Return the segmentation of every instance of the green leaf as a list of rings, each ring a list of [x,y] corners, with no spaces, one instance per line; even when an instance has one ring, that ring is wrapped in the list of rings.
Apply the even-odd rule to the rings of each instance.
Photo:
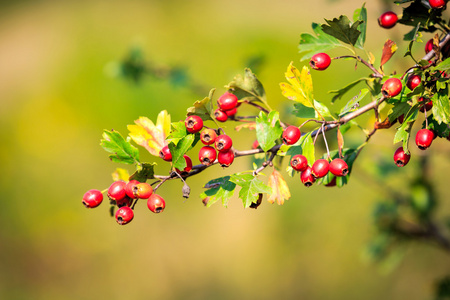
[[[275,146],[275,141],[281,137],[283,130],[280,124],[279,117],[279,112],[275,111],[270,112],[268,115],[261,111],[259,115],[256,119],[256,133],[257,139],[261,148],[266,152],[274,146]]]
[[[132,164],[139,162],[139,152],[137,148],[130,144],[129,140],[125,140],[119,132],[112,130],[113,131],[104,130],[103,137],[101,141],[101,145],[107,152],[112,153],[109,157],[112,161],[121,163]]]
[[[366,38],[367,18],[367,10],[365,7],[365,3],[364,3],[361,9],[356,9],[354,13],[353,18],[354,22],[358,21],[362,21],[362,23],[357,28],[361,33],[356,42],[355,46],[361,49],[363,49]]]
[[[171,141],[168,145],[169,149],[172,155],[172,163],[173,167],[182,170],[186,167],[186,162],[184,158],[183,159],[183,155],[193,147],[195,146],[199,139],[199,134],[197,133],[195,134],[189,134],[184,137],[185,138],[180,139],[176,145],[172,142]]]
[[[223,206],[228,207],[228,203],[229,199],[233,196],[236,184],[230,181],[230,176],[226,176],[219,178],[215,179],[208,182],[204,187],[208,189],[199,196],[203,199],[208,198],[207,207],[209,207],[221,199]]]
[[[443,122],[439,123],[433,118],[433,115],[429,115],[427,119],[428,123],[428,129],[432,130],[437,136],[443,138],[447,138],[450,134],[450,129],[448,125]],[[422,127],[423,128],[427,127],[426,126],[426,122],[424,120]]]
[[[248,208],[252,203],[256,203],[258,199],[260,193],[265,193],[271,195],[272,191],[270,187],[256,177],[251,174],[243,173],[232,174],[230,181],[233,182],[241,187],[239,193],[239,197],[243,202],[244,208]]]
[[[315,53],[325,52],[329,50],[337,47],[342,46],[339,41],[335,38],[323,32],[321,26],[316,23],[312,23],[312,27],[314,32],[316,36],[314,36],[308,33],[301,33],[300,40],[298,48],[300,53],[305,52],[309,52],[303,55],[300,60],[302,61],[311,58]]]
[[[352,24],[347,16],[341,15],[339,19],[335,18],[333,20],[329,20],[325,19],[328,25],[324,24],[322,26],[322,30],[326,33],[338,39],[347,44],[354,46],[359,37],[362,33],[357,28],[364,22],[360,20],[356,21]]]
[[[327,117],[333,117],[330,111],[327,106],[320,102],[316,100],[314,100],[314,107],[316,110],[315,118],[319,118],[320,116],[324,118]]]
[[[446,59],[440,63],[435,67],[432,69],[436,70],[443,71],[448,71],[450,68],[450,58],[448,58]]]
[[[366,89],[362,89],[357,96],[353,97],[341,110],[339,114],[339,116],[342,116],[350,112],[357,110],[359,107],[359,103],[369,92],[369,90],[365,88]]]
[[[388,118],[391,122],[395,120],[402,115],[406,115],[411,108],[411,106],[406,102],[398,102],[400,103],[396,103],[391,109],[388,114]]]
[[[335,95],[334,95],[331,101],[333,103],[337,100],[341,99],[347,92],[358,84],[363,81],[367,81],[366,82],[373,80],[369,78],[361,78],[357,80],[350,83],[342,88],[338,90],[332,90],[327,93],[337,94]]]
[[[186,128],[184,121],[181,121],[177,122],[171,123],[171,126],[172,130],[171,130],[169,135],[166,140],[170,143],[170,142],[174,144],[175,145],[177,145],[179,141],[186,137],[189,134]]]
[[[398,128],[396,133],[394,137],[394,144],[399,142],[403,142],[403,148],[406,153],[409,153],[408,144],[409,139],[412,126],[417,118],[418,112],[417,105],[415,105],[415,106],[411,108],[404,118],[403,124]]]
[[[438,90],[438,92],[433,95],[432,99],[433,105],[432,110],[433,114],[433,118],[440,124],[441,123],[449,124],[450,122],[450,104],[448,94],[448,87],[446,84],[446,88]]]
[[[255,101],[259,100],[265,103],[266,99],[266,95],[263,86],[254,73],[247,67],[244,72],[244,76],[240,75],[235,76],[233,81],[231,81],[228,85],[224,86],[228,89],[232,90],[235,95],[241,100],[246,99],[250,101]]]
[[[147,179],[154,179],[154,167],[158,164],[154,163],[143,163],[138,165],[136,172],[131,175],[129,179],[130,180],[136,180],[140,182],[146,182]]]
[[[194,103],[193,106],[187,109],[187,116],[196,115],[202,118],[203,121],[212,120],[213,120],[211,116],[211,105],[210,103],[215,90],[216,89],[211,89],[209,97],[205,97],[203,100],[199,100]]]

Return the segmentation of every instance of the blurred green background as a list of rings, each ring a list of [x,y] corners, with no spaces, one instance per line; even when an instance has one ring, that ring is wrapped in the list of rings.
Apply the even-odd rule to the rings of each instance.
[[[374,165],[392,161],[394,129],[378,133],[356,163],[349,185],[341,189],[317,186],[307,189],[299,184],[299,178],[287,178],[293,197],[282,206],[265,202],[256,210],[245,209],[235,196],[227,209],[218,204],[206,209],[198,196],[209,179],[251,168],[250,160],[241,159],[228,170],[213,167],[189,180],[192,189],[191,198],[184,202],[179,181],[168,182],[159,191],[168,202],[164,214],[152,215],[142,202],[137,206],[133,223],[119,227],[109,215],[107,202],[95,210],[86,210],[80,200],[87,189],[105,189],[111,182],[111,174],[119,165],[111,162],[99,143],[103,129],[115,129],[126,135],[126,126],[142,115],[154,120],[161,110],[168,109],[173,121],[184,119],[186,108],[208,94],[149,76],[138,84],[113,77],[114,62],[124,58],[132,47],[140,47],[147,60],[158,66],[179,67],[194,81],[207,89],[216,87],[218,96],[226,90],[222,87],[253,60],[258,77],[265,86],[269,101],[291,123],[301,123],[286,114],[290,104],[280,93],[278,83],[284,80],[284,72],[291,61],[301,68],[297,49],[300,33],[311,32],[310,24],[345,14],[349,16],[364,3],[356,0],[336,1],[235,1],[166,1],[112,0],[42,1],[8,1],[0,3],[0,153],[2,201],[0,212],[0,299],[418,299],[431,299],[435,280],[450,271],[449,255],[430,244],[410,243],[401,249],[405,258],[399,263],[372,264],[363,250],[374,233],[371,214],[376,201],[384,198],[386,185],[408,193],[408,181],[418,169],[416,161],[377,182],[369,175]],[[444,219],[450,207],[447,189],[450,143],[438,139],[430,150],[430,177],[441,201],[437,218]],[[325,72],[313,72],[316,99],[329,104],[328,90],[336,89],[368,72],[361,67],[355,72],[353,63],[338,60]],[[399,42],[398,60],[407,46],[400,41],[406,29],[399,25],[391,30],[381,30],[375,20],[386,9],[401,10],[378,1],[367,1],[369,21],[367,46],[378,58],[386,38]],[[157,161],[157,174],[167,174],[168,168],[163,161],[141,151],[142,160]],[[251,148],[249,133],[242,131],[236,135],[237,149]],[[404,72],[412,61],[387,63],[385,70]],[[365,137],[356,129],[346,137],[347,145],[361,143]],[[415,50],[420,58],[423,50],[420,45]],[[412,148],[413,155],[424,155]],[[343,103],[337,103],[334,109],[339,110]]]

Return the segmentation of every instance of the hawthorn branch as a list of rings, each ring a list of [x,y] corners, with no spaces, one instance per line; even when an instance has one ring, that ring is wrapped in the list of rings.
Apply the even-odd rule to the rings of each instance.
[[[334,59],[351,58],[355,59],[360,62],[367,66],[373,73],[373,77],[379,78],[383,78],[383,74],[382,74],[371,64],[363,59],[359,56],[346,55],[344,56],[340,56],[332,58]]]

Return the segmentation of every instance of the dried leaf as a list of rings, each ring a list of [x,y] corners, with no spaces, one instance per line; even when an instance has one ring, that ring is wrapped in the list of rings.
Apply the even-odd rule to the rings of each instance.
[[[283,205],[285,200],[288,200],[291,196],[288,185],[282,176],[278,171],[274,169],[271,175],[269,176],[268,181],[268,185],[272,190],[272,192],[269,197],[268,200],[270,203],[274,203],[276,199],[278,205]]]
[[[382,66],[388,61],[389,61],[398,48],[396,44],[396,43],[389,39],[385,42],[383,49],[383,51],[380,66]]]

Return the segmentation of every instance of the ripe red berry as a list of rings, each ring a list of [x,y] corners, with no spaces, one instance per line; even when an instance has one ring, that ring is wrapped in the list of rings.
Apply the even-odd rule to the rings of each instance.
[[[432,8],[437,9],[443,8],[445,6],[446,2],[445,0],[429,0],[429,3]]]
[[[112,183],[108,189],[108,197],[112,200],[117,201],[122,199],[125,198],[126,194],[125,188],[126,186],[126,182],[121,180],[120,181],[116,181]]]
[[[255,140],[252,145],[252,149],[257,149],[259,147],[259,143],[258,140]]]
[[[214,148],[210,146],[205,146],[201,148],[199,152],[199,159],[201,163],[202,164],[207,166],[212,164],[216,159],[217,155],[215,148]]]
[[[313,164],[311,168],[312,170],[312,175],[316,178],[321,178],[325,176],[329,171],[329,164],[328,160],[324,159],[317,159]]]
[[[224,152],[219,152],[218,155],[218,160],[219,164],[223,167],[228,167],[233,163],[234,159],[234,151],[231,149]]]
[[[322,71],[323,70],[327,69],[331,63],[331,59],[329,55],[325,53],[318,53],[314,55],[313,55],[310,61],[310,65],[313,69]]]
[[[191,133],[195,133],[200,131],[203,127],[203,121],[200,117],[196,115],[192,115],[192,116],[187,117],[185,121],[185,126],[188,132]]]
[[[217,102],[220,109],[224,111],[231,110],[237,107],[238,101],[238,100],[237,96],[231,93],[227,92],[224,93],[224,94],[220,96]]]
[[[217,121],[223,122],[227,121],[228,117],[228,115],[223,111],[219,109],[216,109],[214,113],[214,115]]]
[[[329,171],[334,175],[339,177],[341,176],[345,176],[347,175],[349,171],[347,163],[342,159],[338,158],[334,159],[333,159],[329,165]]]
[[[182,170],[184,171],[182,172],[177,168],[176,167],[176,172],[179,174],[184,174],[189,173],[192,169],[192,162],[191,158],[187,155],[183,155],[184,158],[186,163],[186,167]]]
[[[393,158],[395,162],[398,167],[402,167],[407,165],[410,159],[410,154],[406,154],[404,151],[403,147],[399,147],[395,152]]]
[[[419,104],[421,105],[419,110],[422,112],[428,111],[433,107],[433,103],[432,100],[429,99],[424,97],[420,97],[418,100]]]
[[[203,144],[208,145],[214,144],[215,141],[217,137],[216,131],[212,129],[208,128],[207,128],[203,130],[200,135],[200,139]]]
[[[305,170],[300,173],[300,178],[305,187],[310,187],[316,181],[315,177],[312,174],[312,168],[308,166]]]
[[[161,158],[165,161],[170,161],[168,162],[172,161],[172,156],[170,152],[169,148],[167,145],[163,147],[159,153],[160,158]]]
[[[291,167],[295,170],[301,172],[305,170],[308,166],[307,158],[303,155],[298,154],[298,155],[293,156],[290,162]]]
[[[383,96],[388,98],[397,96],[401,91],[402,89],[402,84],[399,78],[388,78],[384,83],[382,87],[382,92]]]
[[[218,136],[215,142],[215,148],[220,152],[224,152],[229,150],[232,146],[232,140],[228,135],[224,135],[224,134]]]
[[[230,117],[234,116],[237,112],[237,108],[236,107],[230,110],[225,110],[226,115],[229,117]]]
[[[119,208],[125,206],[131,207],[132,203],[133,203],[133,199],[132,199],[127,196],[126,197],[120,200],[118,200],[117,199],[116,204]]]
[[[433,39],[429,39],[431,40],[428,40],[425,46],[425,52],[426,54],[433,50]]]
[[[147,199],[152,195],[153,191],[153,189],[151,185],[147,183],[140,183],[135,186],[133,191],[135,196],[137,196],[137,198],[143,199]]]
[[[291,125],[292,126],[288,126],[284,131],[282,135],[282,139],[285,144],[290,145],[294,144],[300,139],[301,135],[300,129],[298,127]]]
[[[389,11],[384,13],[378,18],[378,22],[380,26],[387,29],[391,28],[395,26],[398,20],[398,18],[397,14],[391,11]]]
[[[414,90],[416,87],[420,85],[421,81],[421,77],[418,75],[414,74],[409,76],[407,82],[407,86],[410,90]]]
[[[132,221],[134,217],[134,213],[132,209],[131,208],[127,206],[123,206],[118,209],[115,215],[116,220],[119,225],[123,225],[127,224]]]
[[[165,207],[165,201],[160,195],[156,194],[152,194],[148,200],[147,201],[147,205],[150,211],[151,211],[154,213],[160,213],[164,211]]]
[[[424,150],[425,150],[430,147],[432,142],[434,138],[434,133],[430,130],[426,129],[422,129],[418,131],[415,138],[416,145],[417,145],[419,149]]]
[[[94,208],[98,206],[102,203],[103,199],[103,195],[100,190],[92,189],[90,190],[88,190],[84,195],[82,201],[83,205],[87,208]]]
[[[127,196],[132,199],[137,199],[138,197],[136,196],[134,192],[136,185],[138,185],[140,182],[136,180],[132,180],[128,182],[125,187],[125,191]]]

